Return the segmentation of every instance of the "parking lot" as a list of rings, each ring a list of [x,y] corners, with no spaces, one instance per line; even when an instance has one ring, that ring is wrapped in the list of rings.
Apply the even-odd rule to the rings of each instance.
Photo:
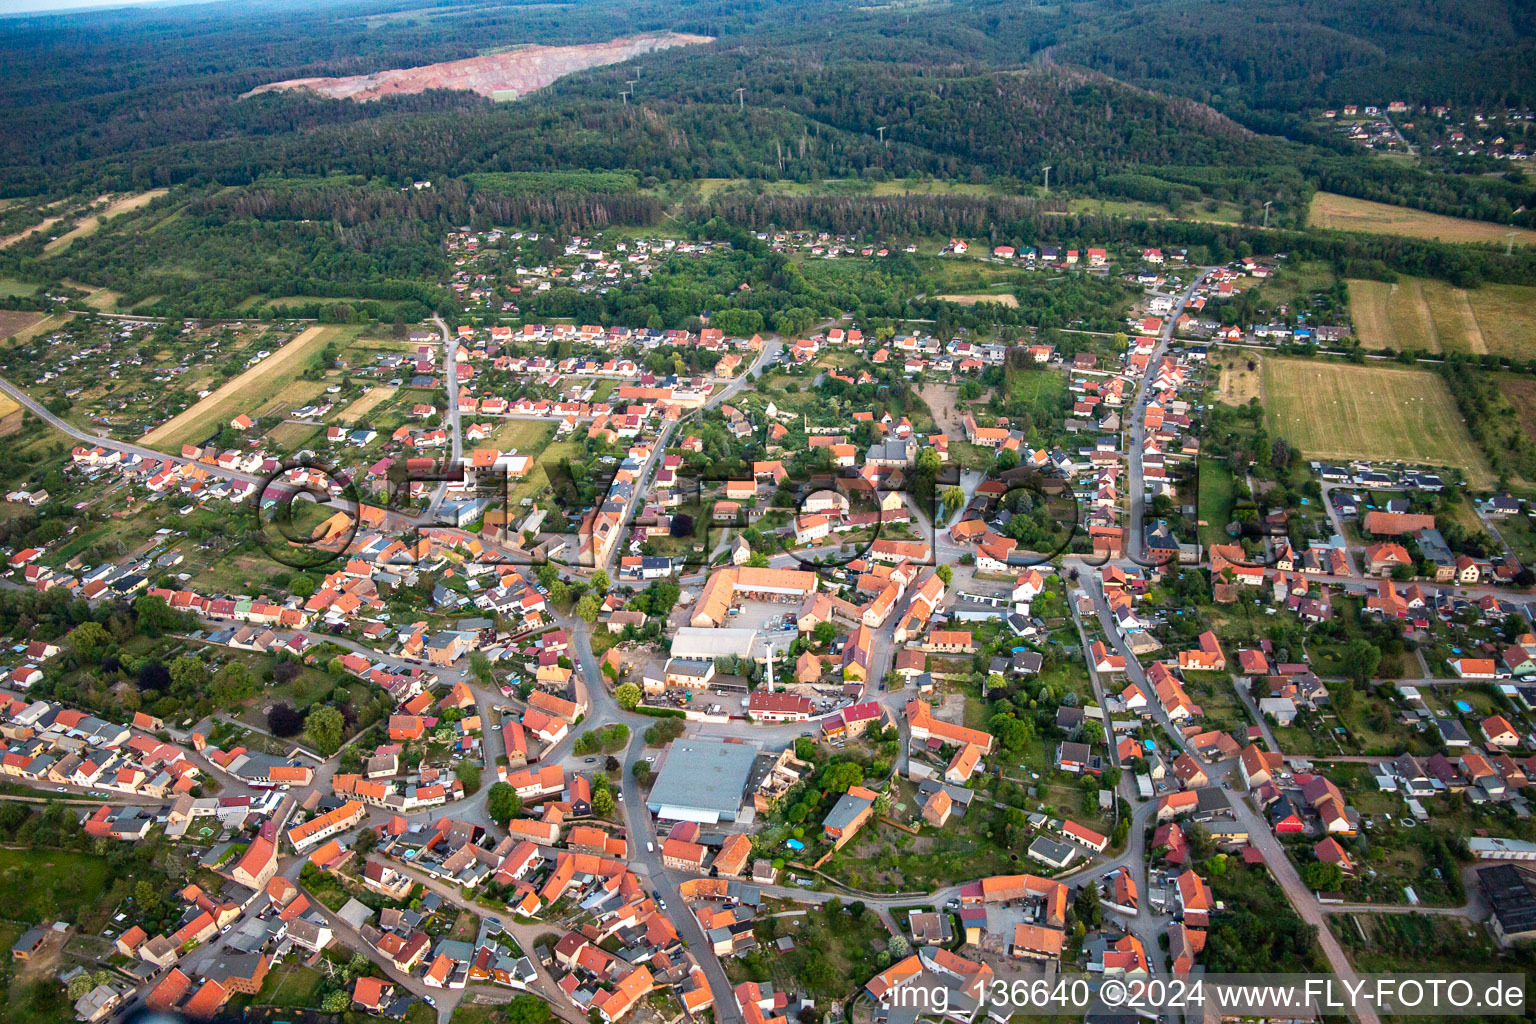
[[[796,627],[787,619],[796,615],[799,607],[798,602],[785,602],[743,601],[738,604],[739,612],[729,616],[729,620],[725,625],[731,628],[751,628],[765,633],[780,632],[794,632]]]

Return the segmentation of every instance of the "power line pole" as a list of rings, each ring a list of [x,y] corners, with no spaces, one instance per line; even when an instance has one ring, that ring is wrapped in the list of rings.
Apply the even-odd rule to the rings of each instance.
[[[1506,256],[1512,256],[1512,248],[1514,239],[1517,233],[1515,230],[1511,230],[1505,233],[1506,241]]]
[[[884,134],[886,130],[886,126],[879,126],[877,130],[882,148],[885,144]]]
[[[1044,174],[1044,190],[1047,194],[1049,191],[1049,174],[1052,168],[1052,165],[1047,165],[1043,168]]]
[[[738,87],[736,91],[739,109],[744,109],[744,97],[745,87]]]
[[[1267,223],[1272,201],[1267,201],[1263,204],[1264,214],[1262,227],[1267,228]]]

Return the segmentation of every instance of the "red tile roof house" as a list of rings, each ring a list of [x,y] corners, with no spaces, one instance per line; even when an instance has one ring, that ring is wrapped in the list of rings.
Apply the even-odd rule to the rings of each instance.
[[[1062,832],[1071,839],[1097,853],[1101,853],[1107,846],[1109,838],[1091,829],[1068,819],[1063,823]]]
[[[1178,661],[1181,671],[1223,671],[1226,667],[1226,660],[1215,633],[1208,630],[1199,636],[1199,649],[1178,652]]]
[[[1499,715],[1493,715],[1481,722],[1481,731],[1488,743],[1495,746],[1507,748],[1519,747],[1520,743],[1519,735],[1507,720]]]

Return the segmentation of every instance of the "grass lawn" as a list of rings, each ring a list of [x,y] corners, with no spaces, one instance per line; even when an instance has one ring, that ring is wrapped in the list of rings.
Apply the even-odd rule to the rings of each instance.
[[[1231,518],[1235,495],[1236,480],[1224,461],[1210,458],[1200,458],[1199,463],[1198,510],[1201,543],[1205,545],[1221,544],[1230,542],[1226,530]]]
[[[312,400],[323,393],[326,385],[323,381],[301,380],[292,380],[264,402],[252,413],[253,418],[287,414],[291,410],[305,406]]]
[[[321,428],[317,425],[293,422],[284,422],[273,428],[267,435],[267,441],[271,448],[284,452],[292,451],[298,449],[320,432]]]
[[[1314,196],[1307,218],[1308,227],[1391,235],[1458,243],[1477,242],[1503,244],[1510,229],[1507,225],[1452,217],[1320,191]],[[1536,245],[1536,230],[1514,228],[1516,245]]]
[[[86,854],[47,850],[20,850],[0,849],[0,887],[12,894],[8,902],[7,916],[30,923],[61,919],[79,923],[86,915],[105,914],[112,904],[107,901],[106,894],[112,882],[106,858]]]
[[[285,964],[269,973],[255,1001],[255,1004],[298,1008],[313,1007],[315,991],[323,977],[318,971],[295,964]]]
[[[550,485],[545,466],[557,466],[562,459],[575,459],[581,456],[581,448],[575,441],[560,441],[548,445],[543,451],[541,457],[535,460],[534,467],[525,479],[516,485],[509,497],[509,503],[515,507],[524,498],[536,498],[549,490]],[[541,424],[532,424],[538,426],[545,426]]]
[[[809,994],[822,1006],[825,1000],[844,997],[857,989],[877,972],[876,954],[890,937],[872,909],[857,914],[841,909],[853,901],[843,900],[839,904],[807,909],[804,914],[765,918],[755,930],[760,949],[737,961],[726,962],[731,981],[771,981],[786,991]],[[789,937],[795,948],[779,954],[772,945],[780,937]]]
[[[1499,534],[1521,562],[1527,565],[1536,564],[1536,529],[1526,515],[1515,515],[1496,522]]]
[[[40,287],[36,284],[24,282],[11,278],[0,278],[0,297],[6,298],[31,295]]]
[[[1273,435],[1282,436],[1310,458],[1366,458],[1462,468],[1471,487],[1481,489],[1493,486],[1492,475],[1470,437],[1443,382],[1431,371],[1395,366],[1365,366],[1309,360],[1270,358],[1263,363],[1267,427]]]
[[[1193,700],[1201,706],[1203,713],[1201,721],[1202,728],[1223,730],[1237,738],[1243,736],[1248,725],[1252,724],[1245,708],[1236,693],[1230,675],[1224,672],[1192,672],[1185,672],[1186,687]]]
[[[386,387],[370,387],[363,394],[335,416],[336,424],[347,425],[355,423],[372,410],[395,396],[397,389]]]
[[[545,448],[553,434],[554,423],[534,420],[507,420],[484,442],[482,446],[496,448],[504,452],[515,451],[519,454],[535,456]]]

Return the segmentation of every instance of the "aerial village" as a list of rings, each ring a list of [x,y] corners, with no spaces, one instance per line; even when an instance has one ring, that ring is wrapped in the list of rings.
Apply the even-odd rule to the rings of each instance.
[[[375,346],[343,346],[308,397],[289,409],[228,408],[174,450],[95,432],[7,482],[10,507],[73,510],[70,525],[6,547],[10,610],[0,721],[6,790],[45,802],[6,804],[7,830],[55,829],[81,851],[154,850],[90,899],[35,901],[9,941],[17,971],[48,971],[80,1020],[100,1022],[136,1005],[206,1019],[267,1005],[289,985],[308,985],[307,1008],[419,1021],[528,998],[569,1022],[905,1020],[893,992],[938,984],[952,991],[946,1018],[969,1023],[989,1012],[981,993],[999,973],[1181,976],[1266,964],[1355,976],[1362,946],[1335,938],[1329,919],[1372,922],[1408,907],[1483,909],[1473,937],[1436,931],[1432,940],[1506,946],[1536,933],[1535,829],[1523,791],[1536,767],[1536,667],[1525,502],[1451,464],[1313,457],[1240,395],[1245,362],[1325,349],[1351,328],[1322,314],[1262,306],[1263,322],[1228,322],[1234,297],[1294,272],[1282,258],[1195,267],[1179,252],[949,242],[940,256],[1121,279],[1130,297],[1119,331],[983,338],[828,323],[799,337],[525,321],[520,308],[552,285],[618,289],[668,260],[706,258],[725,243],[575,238],[552,248],[532,233],[463,231],[449,236],[453,290],[503,323],[420,324]],[[807,258],[879,258],[906,247],[849,237],[765,232],[760,241]],[[255,536],[218,525],[250,509],[302,525],[278,548],[311,560],[260,562]],[[35,384],[71,390],[115,351],[74,338],[81,359]],[[138,529],[111,555],[102,532]]]

